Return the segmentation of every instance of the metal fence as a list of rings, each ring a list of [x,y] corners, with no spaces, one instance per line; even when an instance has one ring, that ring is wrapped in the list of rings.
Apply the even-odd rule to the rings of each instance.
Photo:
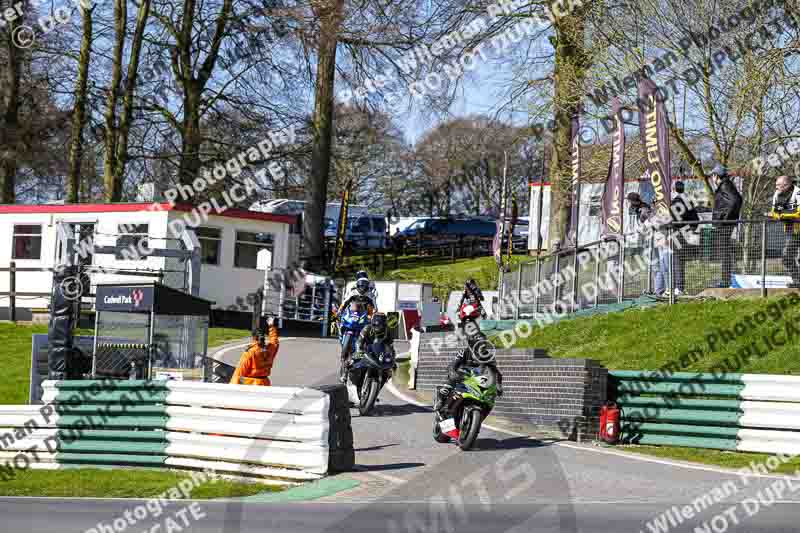
[[[313,280],[306,279],[304,283],[300,280],[291,280],[292,273],[287,270],[274,272],[270,282],[265,284],[261,309],[263,314],[277,317],[280,321],[287,320],[316,323],[320,324],[322,334],[326,335],[329,328],[331,306],[336,303],[335,287],[328,278],[318,276]]]
[[[773,220],[742,220],[730,222],[711,222],[705,221],[667,225],[651,231],[626,234],[619,240],[596,241],[580,247],[561,251],[519,264],[515,270],[503,274],[498,314],[503,318],[526,318],[538,313],[571,312],[606,303],[620,302],[647,294],[668,298],[672,304],[678,296],[696,296],[710,288],[742,288],[759,289],[765,298],[769,287],[797,286],[800,281],[800,222],[793,225]]]

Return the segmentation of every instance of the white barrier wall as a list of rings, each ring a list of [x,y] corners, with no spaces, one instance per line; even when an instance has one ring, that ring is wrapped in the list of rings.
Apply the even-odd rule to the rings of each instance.
[[[328,473],[332,454],[338,438],[352,454],[352,435],[347,407],[332,403],[337,392],[291,387],[263,387],[195,382],[111,382],[112,391],[89,390],[88,386],[99,382],[63,382],[45,381],[42,406],[0,406],[0,472],[26,461],[34,468],[54,468],[77,465],[161,466],[211,469],[219,473],[242,474],[264,477],[290,484],[321,477]],[[41,452],[38,460],[18,458],[33,446]],[[348,416],[332,416],[332,409],[346,409]],[[346,418],[333,429],[331,420]]]

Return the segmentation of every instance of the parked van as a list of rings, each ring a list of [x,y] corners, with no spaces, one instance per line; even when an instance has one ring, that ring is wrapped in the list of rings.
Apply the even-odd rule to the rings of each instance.
[[[384,217],[380,215],[364,215],[362,216],[349,218],[345,239],[354,249],[376,249],[385,248],[387,244],[386,233],[386,221]]]

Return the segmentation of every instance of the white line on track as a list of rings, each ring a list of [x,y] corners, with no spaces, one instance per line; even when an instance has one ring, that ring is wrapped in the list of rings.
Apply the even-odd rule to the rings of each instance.
[[[740,477],[739,472],[735,470],[716,468],[710,466],[694,465],[686,464],[663,459],[646,457],[630,452],[631,453],[609,450],[592,448],[564,442],[557,442],[552,444],[554,445],[586,452],[618,456],[626,459],[653,463],[680,468],[705,471]],[[430,406],[404,394],[397,389],[391,381],[386,384],[391,394],[402,400],[414,405],[431,408]],[[788,475],[775,475],[753,474],[747,476],[753,478],[776,479],[785,479],[797,480],[797,477]],[[529,437],[529,435],[521,434],[486,424],[483,426],[495,432],[506,434],[517,437]]]
[[[392,394],[403,401],[417,406],[431,408],[429,404],[420,402],[417,400],[406,395],[401,392],[394,386],[393,382],[389,381],[386,386],[391,394]],[[483,424],[483,426],[493,431],[502,433],[518,437],[528,437],[529,435],[522,434],[492,426],[488,424]]]
[[[380,472],[373,471],[366,467],[361,465],[358,465],[353,468],[355,471],[368,473],[369,474],[397,484],[402,484],[407,482],[407,480],[386,474],[378,473]]]

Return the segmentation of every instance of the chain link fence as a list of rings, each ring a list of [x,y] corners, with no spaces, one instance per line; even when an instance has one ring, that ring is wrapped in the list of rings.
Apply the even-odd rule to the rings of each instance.
[[[626,234],[622,239],[598,241],[577,248],[566,250],[519,264],[515,270],[504,273],[498,313],[503,318],[529,318],[538,313],[576,311],[599,305],[634,299],[647,294],[667,298],[673,303],[676,296],[696,296],[711,288],[760,289],[765,297],[769,287],[800,287],[800,224],[773,220],[743,220],[728,222],[703,221],[673,224],[651,231]]]
[[[144,372],[150,360],[152,367],[151,378],[155,378],[160,371],[180,375],[183,380],[199,380],[203,378],[202,371],[207,349],[208,316],[163,315],[143,313],[101,312],[97,314],[97,329],[94,371],[94,376],[128,379],[132,372],[142,378],[146,376]],[[150,337],[151,318],[152,322],[152,345]]]

